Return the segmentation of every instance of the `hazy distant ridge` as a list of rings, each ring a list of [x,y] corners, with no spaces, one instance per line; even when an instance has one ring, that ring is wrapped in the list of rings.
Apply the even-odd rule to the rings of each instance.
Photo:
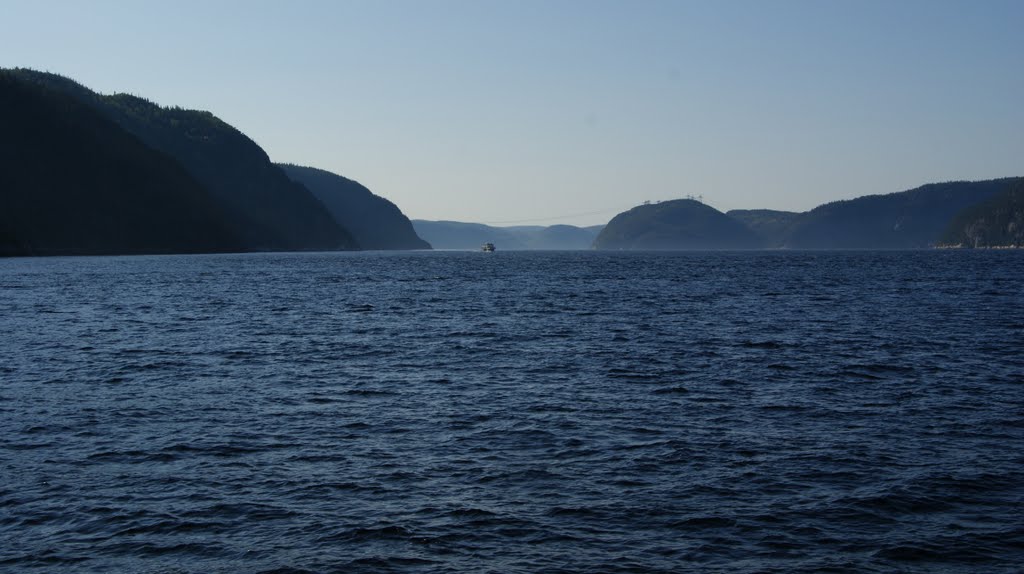
[[[483,224],[448,221],[413,220],[413,225],[420,237],[424,238],[436,249],[479,249],[484,242],[494,243],[499,250],[570,250],[589,249],[602,226],[579,227],[568,225],[496,227]]]

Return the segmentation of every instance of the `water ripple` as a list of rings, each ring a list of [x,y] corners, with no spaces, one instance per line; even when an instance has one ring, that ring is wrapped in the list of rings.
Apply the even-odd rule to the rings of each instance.
[[[1024,293],[1024,255],[1011,252],[653,253],[372,253],[20,259],[0,260],[0,528],[0,569],[75,572],[812,572],[1017,572],[1024,561],[1024,393]]]

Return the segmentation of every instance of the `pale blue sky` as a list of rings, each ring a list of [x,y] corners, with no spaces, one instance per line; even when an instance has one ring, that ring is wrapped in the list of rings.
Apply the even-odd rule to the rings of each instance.
[[[642,201],[702,194],[713,207],[806,210],[826,201],[911,188],[927,182],[1024,175],[1024,0],[672,1],[467,0],[90,1],[0,0],[0,67],[32,67],[66,75],[102,93],[131,92],[162,104],[209,110],[251,136],[274,160],[316,166],[356,179],[396,203],[412,218],[492,222],[599,223]]]

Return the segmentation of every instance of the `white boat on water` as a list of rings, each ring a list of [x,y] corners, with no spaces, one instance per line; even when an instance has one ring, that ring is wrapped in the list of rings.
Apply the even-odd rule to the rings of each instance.
[[[484,243],[481,249],[485,252],[491,252],[495,251],[495,247],[493,243],[487,242],[488,243]]]

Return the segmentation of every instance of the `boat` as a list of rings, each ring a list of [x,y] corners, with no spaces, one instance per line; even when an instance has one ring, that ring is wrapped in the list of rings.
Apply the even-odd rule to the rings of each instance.
[[[484,243],[481,249],[485,252],[493,252],[495,251],[495,247],[493,243],[487,242],[488,243]]]

